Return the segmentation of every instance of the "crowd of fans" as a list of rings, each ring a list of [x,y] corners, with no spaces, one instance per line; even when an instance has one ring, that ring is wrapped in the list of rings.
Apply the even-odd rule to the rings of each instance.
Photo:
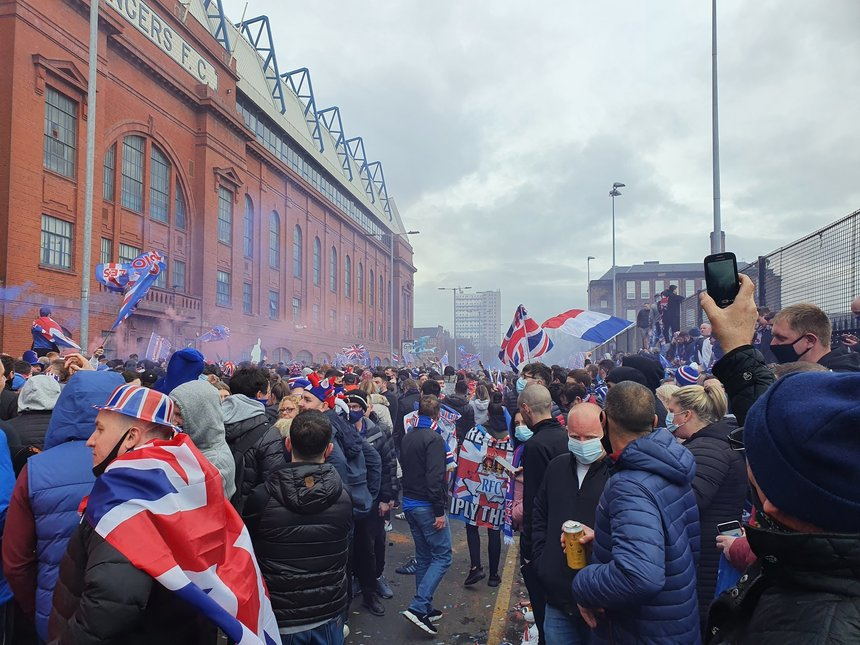
[[[415,577],[414,597],[399,599],[404,617],[426,634],[437,635],[443,615],[432,599],[452,563],[451,530],[458,464],[480,443],[509,453],[510,459],[484,466],[504,482],[504,511],[486,522],[464,522],[471,566],[463,584],[499,586],[502,536],[518,530],[521,569],[540,643],[644,642],[695,643],[860,642],[857,572],[860,568],[860,442],[860,354],[854,337],[832,345],[828,317],[814,305],[796,304],[773,314],[755,307],[752,282],[744,276],[736,303],[720,310],[704,293],[701,298],[710,322],[683,333],[667,307],[656,318],[643,309],[640,353],[593,361],[573,371],[532,361],[514,375],[486,371],[315,366],[209,363],[193,348],[180,349],[166,364],[106,357],[100,348],[92,357],[26,350],[20,357],[1,355],[0,398],[0,502],[3,510],[1,616],[6,643],[216,643],[218,632],[93,531],[86,508],[100,495],[93,486],[113,462],[182,433],[221,476],[215,503],[235,509],[247,528],[283,643],[343,642],[353,597],[368,612],[381,618],[394,594],[385,577],[387,536],[397,518],[408,522],[416,554],[396,570]],[[568,519],[581,523],[590,564],[579,570],[568,568],[561,527]],[[480,528],[486,528],[488,575],[484,571]],[[144,402],[133,409],[124,402],[137,397]]]

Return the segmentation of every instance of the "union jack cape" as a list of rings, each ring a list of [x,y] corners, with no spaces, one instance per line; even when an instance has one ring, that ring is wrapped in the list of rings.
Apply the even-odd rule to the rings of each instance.
[[[84,519],[92,525],[95,531],[139,568],[199,611],[225,632],[228,638],[239,645],[275,645],[282,641],[247,529],[236,511],[224,497],[220,472],[204,458],[187,435],[179,433],[173,439],[154,441],[115,459],[97,480],[88,499]]]
[[[509,365],[514,372],[518,372],[520,366],[544,354],[552,348],[553,344],[549,337],[539,325],[530,317],[522,304],[517,307],[513,321],[502,343],[499,358],[503,364]]]
[[[32,326],[32,332],[33,336],[40,335],[50,342],[54,343],[60,348],[68,348],[78,350],[82,348],[66,335],[60,325],[49,316],[40,316],[33,321]]]

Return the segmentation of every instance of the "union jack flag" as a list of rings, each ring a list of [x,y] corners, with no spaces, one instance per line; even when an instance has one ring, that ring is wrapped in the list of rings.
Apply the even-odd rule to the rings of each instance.
[[[158,278],[160,272],[166,269],[163,256],[156,252],[148,252],[135,259],[132,264],[137,272],[137,277],[130,285],[124,296],[118,315],[111,328],[112,331],[127,318],[132,314],[135,307],[145,296],[148,291]],[[146,273],[139,273],[146,269]]]
[[[55,344],[60,348],[68,348],[78,350],[82,348],[66,335],[60,325],[49,316],[42,316],[33,320],[32,327],[32,333],[34,336],[38,334],[45,338],[46,340]]]
[[[225,632],[230,640],[240,645],[274,645],[281,642],[276,622],[247,529],[236,511],[225,499],[219,471],[205,459],[187,435],[179,433],[171,440],[157,440],[115,459],[97,480],[88,499],[84,518],[93,526],[95,531],[140,569],[195,608]]]
[[[553,347],[553,343],[541,327],[530,317],[522,304],[517,307],[513,321],[502,343],[499,357],[502,363],[510,366],[514,372],[518,372],[520,366],[544,354]]]
[[[368,354],[366,348],[360,344],[352,344],[354,345],[342,349],[342,352],[347,359],[355,361],[364,359]]]

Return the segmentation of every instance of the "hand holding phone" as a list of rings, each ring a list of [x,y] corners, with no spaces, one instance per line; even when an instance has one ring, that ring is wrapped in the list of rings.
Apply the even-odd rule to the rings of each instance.
[[[729,521],[717,525],[718,533],[721,535],[733,537],[741,537],[744,533],[739,521]]]
[[[735,254],[730,252],[708,255],[704,260],[705,279],[708,294],[720,308],[725,308],[733,303],[740,289],[740,285]]]

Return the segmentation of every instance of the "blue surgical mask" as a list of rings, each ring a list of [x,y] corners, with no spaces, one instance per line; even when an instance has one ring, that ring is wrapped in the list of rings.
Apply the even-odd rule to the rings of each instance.
[[[364,415],[364,411],[356,411],[350,410],[348,417],[350,423],[357,423]]]
[[[526,442],[532,437],[534,433],[528,426],[524,425],[519,425],[515,427],[515,437],[521,442]]]
[[[521,377],[519,377],[516,382],[516,390],[518,394],[522,392],[525,388],[527,384],[527,382],[525,378]]]
[[[667,430],[668,430],[672,433],[674,433],[681,427],[674,423],[675,414],[669,410],[666,415],[666,419],[665,421]]]
[[[575,439],[569,438],[568,443],[568,449],[575,457],[580,464],[589,465],[598,460],[604,452],[600,437],[581,441]]]

